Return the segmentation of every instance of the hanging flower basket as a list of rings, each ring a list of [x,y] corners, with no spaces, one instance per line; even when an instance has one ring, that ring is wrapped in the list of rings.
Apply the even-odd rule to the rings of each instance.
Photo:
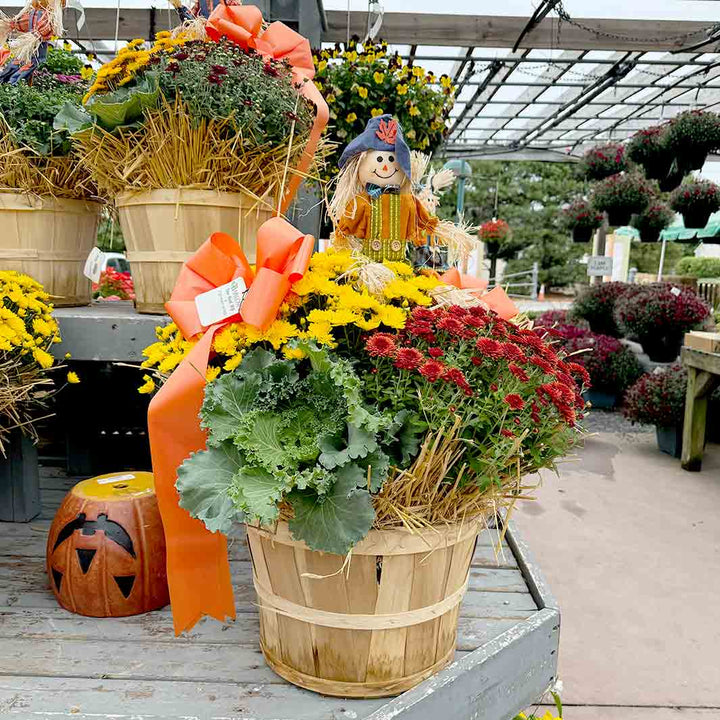
[[[645,211],[634,218],[632,224],[640,233],[640,238],[642,242],[657,242],[661,231],[667,227],[673,220],[674,214],[667,205],[660,203],[653,203],[647,207]]]
[[[626,154],[629,159],[642,167],[648,179],[655,179],[662,182],[668,175],[673,161],[673,155],[667,146],[667,126],[657,126],[641,130],[632,137],[628,145]]]
[[[682,214],[685,227],[689,229],[700,229],[706,226],[711,214],[720,208],[720,187],[709,181],[693,181],[684,184],[675,190],[671,198],[671,207]]]
[[[628,225],[633,214],[642,212],[649,204],[653,195],[653,191],[648,181],[638,173],[624,173],[607,178],[597,184],[593,191],[591,200],[594,207],[601,212],[607,212],[609,225],[615,227]]]
[[[720,147],[720,118],[716,113],[699,110],[693,110],[680,113],[667,124],[667,147],[673,154],[679,168],[686,172],[701,169],[706,159],[708,153]]]
[[[624,171],[627,169],[627,161],[625,153],[625,146],[618,143],[609,143],[604,145],[600,145],[592,148],[585,153],[580,163],[580,167],[585,177],[591,180],[601,180]]]
[[[664,177],[658,180],[659,189],[663,192],[670,192],[677,188],[681,184],[686,173],[682,170],[678,169],[677,163],[673,162],[669,171]]]
[[[573,243],[584,243],[589,241],[592,237],[593,233],[603,222],[603,215],[593,208],[589,202],[583,199],[579,199],[563,210],[563,217],[565,225],[571,230]]]
[[[486,243],[496,243],[500,244],[511,236],[512,232],[510,227],[506,221],[500,219],[486,222],[480,228],[478,233],[481,240]]]

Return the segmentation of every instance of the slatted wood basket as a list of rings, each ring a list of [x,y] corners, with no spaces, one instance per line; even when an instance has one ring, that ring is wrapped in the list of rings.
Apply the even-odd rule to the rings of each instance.
[[[0,192],[0,268],[25,273],[42,284],[56,307],[88,305],[91,300],[91,283],[83,275],[84,262],[95,243],[101,208],[100,204],[84,200],[54,198],[47,196],[30,196],[26,194]]]
[[[272,205],[244,193],[230,193],[184,188],[122,194],[115,200],[135,286],[137,310],[142,313],[165,313],[164,305],[169,299],[182,265],[213,232],[225,232],[237,240],[251,263],[255,261],[256,234],[260,225],[274,215]]]
[[[454,659],[459,607],[466,590],[470,564],[479,531],[477,521],[461,525],[437,527],[415,534],[404,530],[372,530],[367,538],[354,547],[348,567],[341,571],[345,558],[313,551],[304,544],[293,539],[286,523],[281,523],[273,530],[248,526],[248,539],[253,565],[253,577],[259,603],[261,648],[270,667],[283,678],[296,685],[326,695],[357,698],[374,698],[398,695],[439,671]]]

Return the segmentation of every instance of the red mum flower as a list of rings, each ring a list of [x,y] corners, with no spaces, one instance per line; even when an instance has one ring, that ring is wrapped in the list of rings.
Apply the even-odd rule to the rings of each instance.
[[[487,324],[487,318],[471,314],[465,319],[466,323],[471,326],[477,328],[484,328]]]
[[[568,363],[568,368],[569,372],[576,375],[580,377],[582,384],[588,386],[590,385],[590,377],[586,369],[581,365],[572,361],[571,363]]]
[[[510,438],[515,438],[516,436],[511,430],[505,429],[501,429],[500,433],[504,436]]]
[[[508,367],[511,373],[516,377],[523,382],[529,381],[529,377],[525,370],[514,363],[509,363]]]
[[[435,314],[431,311],[426,308],[417,306],[413,309],[410,315],[411,319],[413,320],[429,322],[433,321],[435,318]]]
[[[438,380],[443,374],[445,370],[445,365],[437,360],[427,360],[419,369],[420,374],[428,381],[432,383]]]
[[[452,305],[447,310],[450,315],[459,319],[465,321],[469,315],[469,311],[465,308],[461,306],[457,305]]]
[[[457,368],[453,367],[447,369],[442,376],[444,380],[455,384],[462,389],[468,391],[470,387],[462,371]]]
[[[373,357],[393,357],[397,349],[393,336],[387,333],[375,333],[366,342],[366,349],[369,355]]]
[[[455,317],[450,316],[446,316],[437,323],[437,328],[457,337],[467,337],[468,330],[466,330],[462,322]],[[471,331],[469,336],[472,336]]]
[[[497,384],[493,383],[490,386],[490,390],[493,392],[497,392],[499,388],[498,388]]]
[[[525,403],[521,397],[517,394],[512,393],[505,396],[504,401],[514,410],[519,410],[524,409]]]
[[[444,351],[439,347],[431,347],[429,348],[428,349],[428,354],[433,358],[438,358],[443,356],[444,355]]]
[[[421,321],[409,320],[405,327],[405,331],[409,334],[419,337],[429,342],[435,342],[435,337],[431,323],[426,321]]]
[[[413,370],[419,367],[424,362],[424,356],[420,351],[414,348],[401,348],[397,350],[396,359],[394,364],[396,368],[407,370]]]
[[[537,367],[547,374],[551,374],[553,370],[552,365],[546,360],[538,355],[535,355],[529,359],[529,362]]]
[[[507,331],[504,325],[496,320],[496,321],[491,330],[492,334],[497,337],[507,337]]]
[[[483,359],[481,357],[475,356],[471,356],[471,361],[475,366],[479,366],[483,363]]]
[[[482,354],[493,359],[499,359],[502,355],[502,345],[498,341],[488,338],[479,338],[476,343],[476,347]]]
[[[504,342],[506,343],[501,343],[502,355],[505,359],[512,361],[525,361],[526,359],[524,354],[519,347],[511,342]]]

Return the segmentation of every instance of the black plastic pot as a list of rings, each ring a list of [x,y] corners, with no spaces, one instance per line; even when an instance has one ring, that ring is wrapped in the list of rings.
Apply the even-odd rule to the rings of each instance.
[[[680,458],[682,450],[682,442],[683,428],[681,424],[677,426],[665,427],[656,426],[656,436],[658,447],[660,451],[670,455],[675,458]]]
[[[673,160],[673,156],[669,154],[651,159],[646,161],[642,166],[645,174],[648,179],[661,180],[667,176],[670,170]]]
[[[681,154],[676,157],[676,161],[679,168],[685,171],[686,173],[693,170],[700,170],[703,166],[707,158],[707,150],[699,148],[684,148]]]
[[[690,229],[701,229],[706,226],[712,213],[708,210],[689,210],[682,213],[685,228]]]
[[[620,208],[607,209],[608,218],[608,222],[611,227],[620,227],[627,226],[630,222],[633,213],[632,209]]]
[[[662,192],[670,192],[680,185],[686,173],[681,170],[677,170],[673,171],[669,171],[664,177],[658,179],[659,187]]]
[[[592,238],[594,230],[588,227],[579,227],[581,226],[573,228],[572,233],[572,241],[575,243],[584,243],[589,242]]]
[[[583,398],[590,403],[593,408],[598,409],[611,409],[615,408],[618,402],[618,396],[615,394],[592,389],[584,391]]]
[[[639,229],[640,237],[641,242],[647,243],[651,243],[659,241],[659,234],[662,229],[654,228],[650,228],[644,227]]]
[[[683,334],[682,333],[672,336],[665,335],[655,336],[645,336],[639,338],[643,351],[647,354],[651,361],[661,363],[673,363],[678,357],[682,346]]]

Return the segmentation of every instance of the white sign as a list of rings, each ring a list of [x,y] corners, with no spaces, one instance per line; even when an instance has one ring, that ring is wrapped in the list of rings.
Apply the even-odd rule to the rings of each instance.
[[[195,301],[196,307],[201,324],[206,327],[231,317],[239,312],[247,291],[247,287],[243,278],[238,278],[228,283],[196,296]]]
[[[681,290],[677,287],[672,287],[670,290],[670,291],[673,295],[677,297],[681,295]]]
[[[97,480],[97,484],[103,485],[127,480],[131,480],[135,479],[135,474],[124,474],[122,475],[116,475],[109,477]]]
[[[604,256],[592,256],[588,258],[587,269],[587,276],[608,276],[612,274],[613,266],[613,258]]]
[[[96,247],[94,247],[88,256],[85,263],[83,273],[86,278],[90,279],[94,284],[99,282],[102,269],[105,260],[106,254]]]

